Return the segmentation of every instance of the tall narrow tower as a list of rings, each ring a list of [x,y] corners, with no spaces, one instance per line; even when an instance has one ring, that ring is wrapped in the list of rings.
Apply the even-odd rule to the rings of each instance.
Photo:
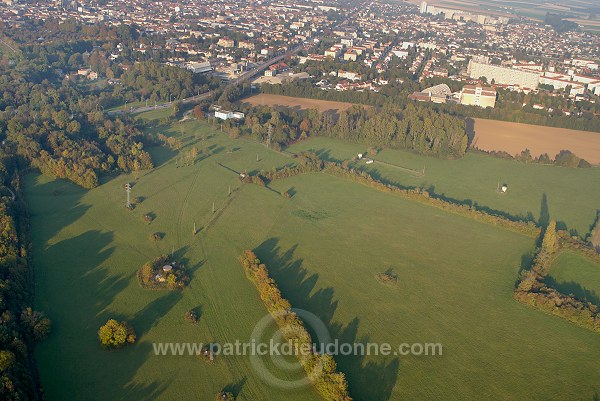
[[[127,193],[126,207],[129,208],[131,207],[130,197],[131,189],[132,188],[130,183],[128,183],[125,185],[126,195]]]

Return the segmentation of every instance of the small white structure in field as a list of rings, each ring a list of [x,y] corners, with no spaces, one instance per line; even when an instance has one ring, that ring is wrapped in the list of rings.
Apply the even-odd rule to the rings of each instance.
[[[371,164],[375,161],[371,159],[367,159],[366,162],[366,164]]]
[[[507,185],[508,184],[503,184],[501,188],[501,192],[504,193],[506,193],[508,188]]]
[[[174,268],[170,265],[166,265],[162,267],[162,270],[165,272],[169,272]]]
[[[363,156],[363,154],[362,153],[358,153],[358,159],[361,160]]]

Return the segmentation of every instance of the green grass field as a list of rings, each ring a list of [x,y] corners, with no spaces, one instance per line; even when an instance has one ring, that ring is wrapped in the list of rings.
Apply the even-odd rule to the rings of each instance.
[[[542,210],[543,197],[546,196],[550,217],[558,221],[561,226],[574,229],[583,237],[589,232],[595,220],[600,204],[600,168],[576,169],[521,163],[495,158],[480,154],[468,153],[464,158],[457,160],[443,160],[399,150],[385,149],[376,156],[373,164],[367,165],[362,162],[357,166],[365,169],[377,177],[406,186],[414,186],[432,190],[437,194],[461,201],[470,200],[480,205],[516,216],[526,217],[530,214],[537,221]],[[353,144],[330,138],[313,138],[292,146],[287,150],[294,152],[311,149],[326,159],[337,160],[350,159],[358,153],[365,153],[366,146]],[[380,161],[420,171],[425,167],[425,176],[420,176],[399,168],[377,162]],[[499,194],[496,188],[504,183],[508,184],[508,191],[504,194]]]
[[[194,121],[151,129],[181,137],[186,147],[197,146],[205,155],[195,165],[177,168],[178,153],[162,148],[150,148],[157,167],[152,171],[112,178],[90,192],[68,183],[30,173],[25,186],[32,215],[33,258],[36,270],[36,308],[45,311],[53,321],[53,334],[35,350],[42,383],[48,400],[211,400],[224,387],[233,388],[241,401],[318,400],[310,386],[290,391],[265,384],[246,356],[220,357],[211,365],[193,356],[154,356],[152,342],[223,342],[248,339],[257,322],[267,313],[253,285],[246,279],[236,257],[245,249],[255,249],[294,306],[314,312],[326,323],[334,337],[344,340],[388,342],[395,347],[404,342],[442,342],[445,354],[440,357],[338,357],[340,370],[347,374],[352,396],[362,401],[458,399],[570,400],[591,399],[600,389],[600,337],[594,333],[511,300],[520,265],[532,255],[534,239],[323,174],[311,174],[274,182],[271,188],[239,184],[238,174],[294,163],[293,159],[246,140],[233,140]],[[172,250],[189,268],[192,278],[189,288],[179,292],[141,290],[134,274],[145,261]],[[110,316],[130,321],[139,334],[136,345],[110,352],[99,349],[96,331]],[[134,182],[132,196],[144,198],[134,211],[125,210],[123,183]],[[373,276],[392,267],[400,279],[396,288],[382,285]],[[195,327],[184,321],[183,313],[193,307],[200,311],[200,323]],[[300,374],[270,363],[269,368],[283,379],[298,378]],[[455,162],[432,163],[430,168],[465,173],[467,167],[451,167]],[[355,151],[352,145],[340,145],[329,152],[331,157]],[[559,187],[547,195],[552,212],[559,193]],[[162,242],[152,242],[148,237],[154,232],[166,233]],[[157,218],[149,225],[141,217],[150,212]],[[468,157],[465,166],[475,168],[478,158]],[[287,190],[294,195],[289,200],[279,194]],[[411,167],[424,160],[414,156]],[[311,142],[324,150],[325,142]],[[386,151],[381,153],[391,158],[397,153]],[[200,233],[192,236],[194,222]],[[477,184],[482,195],[485,185]],[[145,118],[158,118],[150,112]]]
[[[241,233],[228,239],[221,234],[192,236],[193,222],[200,229],[209,222],[214,201],[218,210],[224,207],[230,184],[234,199],[239,196],[237,174],[219,166],[217,162],[237,169],[246,164],[265,169],[288,161],[266,151],[261,145],[245,144],[245,152],[227,154],[225,148],[231,141],[223,135],[196,144],[202,149],[211,151],[213,155],[192,167],[176,168],[172,152],[161,149],[151,150],[158,166],[154,171],[138,178],[132,195],[146,198],[133,212],[124,209],[125,195],[121,185],[135,178],[128,176],[118,177],[91,191],[85,191],[63,181],[55,181],[33,174],[27,178],[28,198],[32,213],[37,307],[46,311],[53,319],[54,327],[51,337],[36,350],[44,390],[48,400],[213,400],[216,393],[228,385],[240,390],[240,400],[318,399],[311,388],[288,392],[267,386],[253,372],[246,357],[223,357],[210,365],[193,356],[153,356],[151,342],[224,342],[239,339],[247,340],[255,323],[266,314],[253,285],[245,278],[236,257],[255,242]],[[145,262],[162,253],[170,253],[174,247],[177,256],[185,261],[192,274],[191,287],[181,292],[146,291],[140,288],[135,277],[136,270]],[[97,328],[111,317],[126,318],[138,332],[139,341],[135,346],[112,352],[101,350],[96,339]],[[192,308],[200,311],[200,325],[193,326],[183,320],[183,313]],[[157,231],[167,233],[163,241],[156,243],[149,240],[149,234]],[[156,219],[149,225],[141,219],[148,212],[156,213]],[[256,163],[256,153],[261,154],[261,161]],[[188,137],[188,143],[196,141],[196,137]]]
[[[549,284],[564,294],[573,294],[580,298],[586,298],[592,302],[600,305],[600,264],[578,253],[571,251],[563,251],[557,258],[552,267],[548,278]]]

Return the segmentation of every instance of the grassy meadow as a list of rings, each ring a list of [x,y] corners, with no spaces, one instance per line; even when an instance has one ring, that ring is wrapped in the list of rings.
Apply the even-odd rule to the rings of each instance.
[[[428,400],[453,399],[552,400],[559,394],[561,400],[592,399],[600,381],[597,361],[600,356],[600,338],[597,334],[515,302],[512,293],[520,265],[531,257],[533,239],[381,193],[324,175],[279,180],[274,187],[279,190],[293,189],[296,194],[282,212],[263,243],[256,248],[257,254],[270,268],[283,293],[294,306],[314,312],[327,323],[335,337],[352,342],[388,342],[395,347],[402,343],[429,342],[444,344],[443,357],[342,357],[338,359],[341,370],[348,374],[351,394],[359,400]],[[375,274],[391,269],[398,275],[397,288],[391,288],[375,280]]]
[[[423,156],[401,150],[385,149],[376,156],[373,164],[367,165],[363,162],[358,163],[355,167],[364,169],[380,179],[405,186],[421,187],[455,200],[472,202],[490,209],[507,213],[512,216],[531,217],[537,221],[547,210],[551,218],[555,219],[562,228],[575,229],[582,237],[589,233],[595,221],[600,204],[600,168],[578,169],[523,163],[491,157],[482,154],[468,153],[464,158],[457,160],[444,160],[432,157]],[[312,138],[287,148],[291,152],[298,152],[304,150],[313,150],[323,158],[338,161],[352,158],[358,153],[365,153],[367,146],[349,143],[329,138]],[[503,184],[508,184],[508,191],[501,195],[496,189]],[[425,168],[425,176],[420,174]]]
[[[89,192],[66,182],[32,174],[27,179],[27,195],[32,214],[33,256],[36,268],[36,306],[53,318],[53,332],[50,338],[38,347],[36,354],[43,387],[48,400],[213,400],[217,392],[224,388],[232,388],[240,400],[318,400],[311,387],[289,392],[267,386],[252,370],[247,357],[223,357],[210,364],[195,356],[154,356],[151,342],[222,342],[248,339],[254,326],[266,313],[253,285],[245,278],[236,256],[256,242],[241,233],[237,236],[209,235],[209,224],[225,208],[230,184],[233,203],[240,192],[237,175],[216,163],[228,163],[236,169],[248,164],[260,169],[282,164],[288,160],[274,153],[266,153],[261,145],[245,144],[245,152],[227,154],[228,138],[223,135],[205,140],[195,145],[212,155],[193,166],[175,168],[175,153],[162,149],[151,149],[158,168],[136,179],[132,176],[119,176]],[[174,249],[176,257],[184,261],[192,276],[191,286],[180,292],[142,290],[134,274],[144,262]],[[138,344],[116,351],[104,351],[99,346],[96,333],[100,325],[112,317],[129,320],[138,333]],[[133,211],[125,210],[124,182],[135,182],[131,197],[142,196],[144,201]],[[198,310],[201,322],[196,326],[184,321],[183,316],[188,309]],[[163,241],[153,242],[148,238],[154,232],[165,232]],[[208,131],[188,123],[185,127],[199,135]],[[141,216],[152,212],[156,218],[150,225]],[[201,233],[192,237],[194,221]],[[194,135],[186,138],[188,144],[198,140]],[[256,153],[261,153],[261,161],[256,162]],[[218,213],[212,214],[213,201]]]
[[[313,312],[324,321],[334,338],[354,342],[387,342],[396,348],[400,343],[431,342],[443,344],[443,356],[337,357],[340,370],[347,374],[351,393],[357,401],[461,399],[590,400],[600,389],[600,335],[515,302],[511,296],[519,270],[532,256],[534,239],[320,173],[298,176],[274,182],[269,188],[240,184],[237,174],[293,164],[292,158],[243,139],[235,140],[200,123],[189,121],[151,129],[182,138],[184,149],[150,148],[157,167],[151,171],[109,178],[99,187],[88,192],[66,182],[31,173],[26,179],[26,193],[32,216],[33,259],[36,277],[36,309],[45,311],[53,321],[52,335],[35,349],[41,380],[48,401],[75,400],[213,400],[219,389],[230,388],[242,401],[287,400],[310,401],[320,399],[310,386],[287,391],[265,383],[246,356],[220,356],[211,365],[195,356],[154,356],[152,342],[209,342],[246,341],[266,311],[253,285],[246,278],[236,257],[245,249],[255,249],[293,306]],[[463,199],[467,197],[511,213],[539,213],[542,194],[546,192],[551,215],[581,230],[593,222],[596,189],[590,185],[600,172],[523,165],[471,154],[461,161],[443,161],[385,149],[377,158],[416,169],[427,163],[424,179],[397,168],[374,163],[372,172],[405,185],[436,185],[436,192]],[[134,274],[145,261],[171,251],[192,273],[189,287],[176,292],[142,290]],[[138,333],[138,343],[115,352],[100,349],[96,330],[110,317],[129,320]],[[314,148],[325,158],[350,158],[361,146],[314,138],[291,147],[291,151]],[[267,366],[282,380],[298,379],[303,374],[272,363]],[[143,198],[132,212],[125,208],[124,183],[133,182],[132,197]],[[203,151],[194,165],[181,167],[181,158],[193,145]],[[397,286],[385,286],[374,275],[390,269],[398,275]],[[182,318],[189,308],[200,312],[200,324],[193,326]],[[497,179],[509,182],[509,194],[495,194]],[[154,242],[148,238],[155,232],[165,233],[163,241]],[[147,113],[140,118],[161,118],[164,111]],[[584,187],[585,196],[573,196],[570,190]],[[156,216],[150,225],[142,220],[145,213]],[[289,200],[279,194],[285,190],[293,196]]]
[[[590,301],[600,305],[600,263],[599,263],[573,251],[567,250],[560,253],[551,268],[547,281],[556,289],[565,294],[573,294],[579,298],[586,298]]]

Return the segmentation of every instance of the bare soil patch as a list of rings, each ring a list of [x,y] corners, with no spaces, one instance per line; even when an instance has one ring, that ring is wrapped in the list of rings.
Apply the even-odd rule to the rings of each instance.
[[[533,157],[546,153],[552,158],[562,150],[569,150],[578,156],[593,164],[600,165],[600,133],[525,124],[482,119],[475,119],[473,146],[486,151],[505,151],[513,155],[519,153],[526,148],[530,150]]]
[[[355,104],[350,103],[303,98],[292,97],[272,94],[260,94],[244,99],[244,102],[254,106],[267,105],[273,107],[279,107],[294,108],[300,110],[316,109],[322,112],[335,112],[336,114],[349,108]]]

